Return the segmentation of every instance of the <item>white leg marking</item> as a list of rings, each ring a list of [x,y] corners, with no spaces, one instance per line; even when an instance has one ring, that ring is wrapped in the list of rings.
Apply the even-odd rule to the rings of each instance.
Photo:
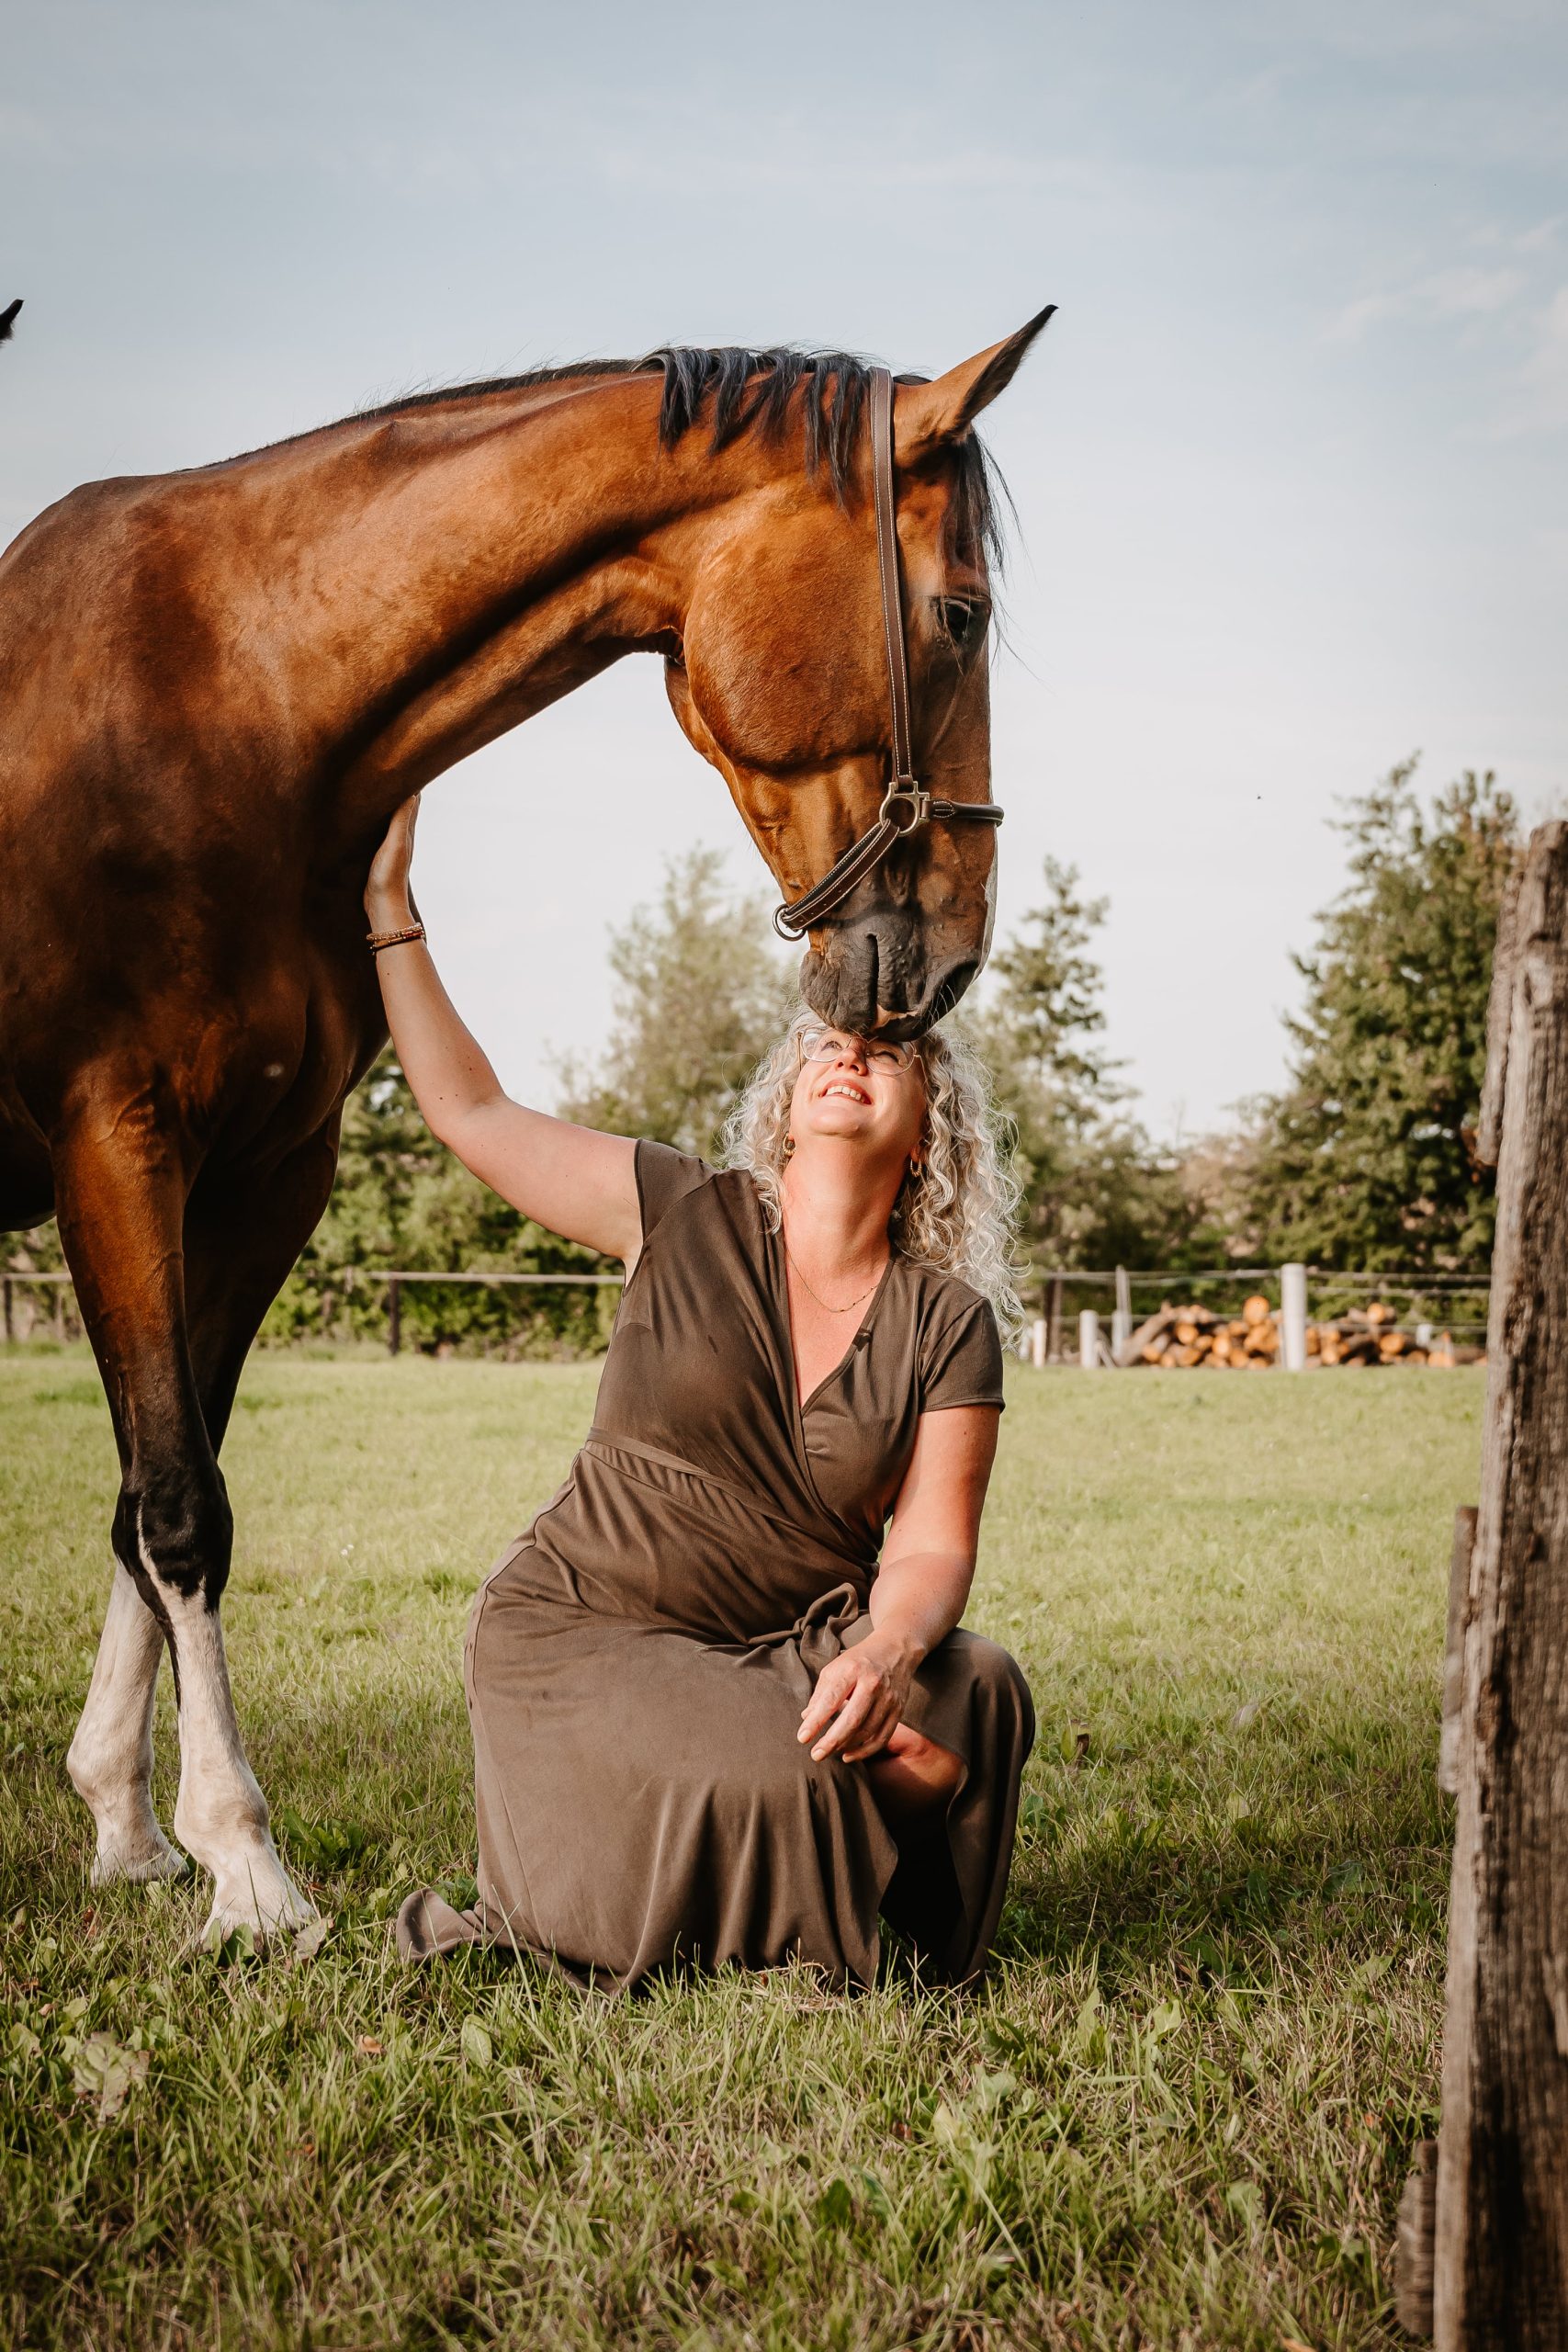
[[[91,1875],[95,1886],[118,1880],[144,1881],[179,1875],[186,1866],[160,1828],[151,1804],[152,1717],[156,1680],[164,1647],[163,1633],[126,1568],[116,1561],[108,1606],[86,1702],[66,1758],[74,1787],[96,1816],[98,1844]]]
[[[268,1807],[243,1752],[231,1690],[220,1618],[200,1598],[166,1595],[178,1668],[181,1769],[174,1826],[182,1843],[215,1878],[214,1901],[206,1928],[224,1934],[245,1926],[263,1938],[274,1928],[296,1928],[318,1916],[314,1906],[288,1878],[270,1835]],[[154,1573],[143,1544],[143,1564]]]

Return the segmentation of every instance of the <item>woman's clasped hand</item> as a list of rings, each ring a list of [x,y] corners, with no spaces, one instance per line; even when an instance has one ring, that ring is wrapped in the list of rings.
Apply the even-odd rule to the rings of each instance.
[[[842,1652],[820,1672],[811,1698],[802,1714],[798,1741],[809,1747],[814,1762],[837,1755],[849,1763],[863,1761],[885,1752],[904,1714],[917,1659],[904,1645],[883,1642],[874,1633],[864,1641]]]

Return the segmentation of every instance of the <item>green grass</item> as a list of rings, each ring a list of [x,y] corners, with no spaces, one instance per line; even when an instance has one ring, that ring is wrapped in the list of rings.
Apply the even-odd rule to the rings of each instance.
[[[972,1622],[1009,1644],[1028,1669],[1042,1716],[995,1981],[966,1999],[887,1984],[859,1999],[824,1996],[803,1973],[661,1988],[619,2006],[586,1999],[479,1956],[413,1973],[389,1958],[386,1920],[402,1889],[428,1878],[459,1890],[472,1865],[459,1650],[469,1592],[503,1543],[556,1483],[591,1414],[593,1369],[261,1359],[250,1370],[226,1457],[240,1536],[225,1619],[248,1746],[292,1857],[334,1923],[319,1958],[218,1963],[194,1947],[205,1888],[88,1890],[89,1826],[62,1770],[105,1598],[114,1449],[89,1362],[17,1349],[0,1358],[0,2336],[33,2346],[451,2346],[893,2347],[1393,2346],[1388,2248],[1408,2147],[1435,2116],[1448,1825],[1433,1783],[1438,1679],[1451,1509],[1476,1495],[1480,1374],[1214,1380],[1016,1374]],[[160,1696],[159,1809],[173,1813],[172,1722]]]

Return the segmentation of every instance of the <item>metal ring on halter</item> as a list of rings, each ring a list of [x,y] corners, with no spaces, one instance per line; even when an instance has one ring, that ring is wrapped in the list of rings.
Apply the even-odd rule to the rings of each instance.
[[[929,820],[931,813],[931,797],[929,791],[919,786],[911,777],[890,782],[878,811],[878,821],[894,822],[894,805],[900,802],[909,804],[912,813],[908,822],[896,825],[900,838],[912,832]]]

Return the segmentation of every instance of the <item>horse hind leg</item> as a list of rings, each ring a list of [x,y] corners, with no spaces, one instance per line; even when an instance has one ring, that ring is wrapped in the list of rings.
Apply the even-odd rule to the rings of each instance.
[[[108,1604],[86,1702],[67,1756],[69,1776],[96,1819],[97,1843],[90,1878],[98,1887],[121,1880],[142,1882],[183,1875],[188,1865],[157,1824],[151,1795],[152,1705],[165,1636],[129,1571],[116,1560]]]
[[[336,1165],[336,1121],[263,1174],[198,1186],[188,1206],[184,1228],[189,1342],[204,1424],[214,1451],[221,1445],[247,1352],[269,1305],[328,1203]],[[191,1629],[190,1652],[202,1657],[205,1670],[200,1701],[181,1713],[181,1785],[175,1820],[176,1835],[192,1846],[226,1847],[238,1860],[218,1876],[214,1922],[250,1921],[252,1853],[245,1820],[232,1812],[236,1781],[249,1783],[265,1826],[266,1806],[240,1751],[219,1621],[215,1610]],[[316,1912],[287,1878],[288,1905],[265,1924],[301,1924]],[[266,1849],[281,1872],[269,1836]]]
[[[243,1753],[229,1679],[218,1610],[231,1554],[231,1517],[202,1408],[186,1329],[184,1287],[185,1193],[168,1140],[133,1087],[107,1092],[55,1155],[61,1233],[115,1418],[123,1475],[114,1529],[117,1598],[122,1574],[170,1648],[175,1680],[182,1758],[175,1834],[216,1881],[209,1930],[247,1927],[260,1936],[315,1916],[282,1865],[271,1836],[266,1804]],[[121,1781],[104,1776],[123,1814],[126,1757],[135,1776],[147,1739],[155,1653],[140,1647],[141,1678],[119,1663],[119,1639],[87,1706],[83,1757],[95,1813],[93,1760],[107,1754],[120,1759]],[[128,1600],[120,1600],[117,1634],[140,1629]]]

